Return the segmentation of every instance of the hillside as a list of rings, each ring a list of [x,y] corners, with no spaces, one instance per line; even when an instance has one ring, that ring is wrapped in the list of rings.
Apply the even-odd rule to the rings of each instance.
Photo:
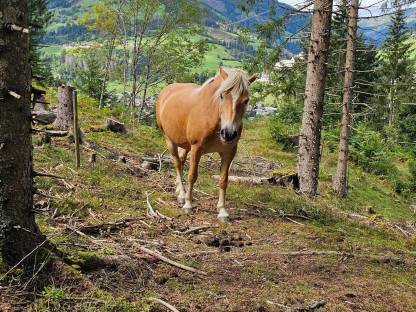
[[[300,196],[290,189],[276,186],[229,184],[228,203],[233,218],[231,224],[219,224],[216,219],[217,187],[212,175],[218,173],[219,163],[217,158],[203,157],[195,197],[197,208],[193,214],[184,216],[177,206],[174,191],[173,169],[169,163],[163,164],[160,172],[140,169],[141,157],[162,156],[165,147],[160,132],[153,126],[131,127],[125,110],[96,109],[97,103],[84,96],[80,98],[80,122],[90,146],[82,149],[82,167],[78,170],[74,167],[72,146],[66,138],[54,138],[51,144],[41,145],[39,136],[34,137],[35,170],[62,177],[57,180],[45,177],[36,177],[37,188],[43,196],[36,195],[35,205],[41,230],[74,262],[71,268],[55,267],[52,271],[53,284],[36,295],[33,304],[24,299],[25,293],[0,285],[4,302],[0,307],[6,310],[18,307],[32,311],[160,311],[150,297],[162,298],[182,311],[280,311],[279,305],[294,308],[307,307],[317,302],[324,302],[324,307],[318,311],[385,311],[408,312],[416,309],[416,272],[413,260],[416,250],[416,242],[410,232],[416,220],[409,201],[392,191],[391,185],[382,178],[366,173],[353,165],[350,171],[350,194],[347,200],[338,200],[330,190],[331,175],[335,169],[334,155],[325,149],[322,162],[321,179],[318,199],[310,199]],[[246,122],[240,149],[231,171],[234,175],[266,175],[294,170],[296,154],[283,150],[269,135],[269,119]],[[191,273],[157,260],[141,251],[142,246],[157,251],[169,258],[186,265],[207,272],[207,277]],[[126,121],[130,130],[128,134],[116,134],[101,129],[105,119],[110,117]],[[170,219],[157,219],[146,215],[149,204]],[[232,247],[217,247],[218,239],[233,241]],[[96,151],[96,164],[87,163],[92,151]],[[49,90],[48,99],[56,104],[55,92]],[[203,230],[191,230],[197,226]]]
[[[360,23],[360,31],[364,33],[366,38],[370,41],[379,44],[382,42],[388,31],[389,19],[391,18],[387,15],[381,16],[377,18],[371,19],[363,19]],[[416,24],[416,7],[406,8],[406,21],[408,29],[413,29]],[[384,14],[385,13],[379,10],[374,10],[373,15],[375,16]]]
[[[94,34],[88,31],[84,26],[79,24],[78,19],[86,13],[89,9],[98,0],[53,0],[49,2],[49,7],[53,12],[53,17],[51,25],[47,28],[47,33],[44,39],[44,44],[60,44],[94,39]],[[222,25],[230,31],[235,32],[238,27],[247,27],[252,28],[256,23],[265,21],[269,17],[269,13],[270,0],[264,1],[257,5],[249,15],[241,11],[238,5],[239,1],[235,0],[218,1],[214,0],[202,0],[201,5],[206,9],[206,16],[203,22],[209,29],[214,29],[221,32],[224,37],[224,31],[220,31],[220,25]],[[305,16],[290,17],[286,25],[286,30],[289,34],[297,32],[300,29],[308,22],[309,18],[306,14]],[[277,18],[287,13],[291,6],[281,3],[277,9],[275,17]],[[299,52],[299,48],[293,45],[288,48],[295,53]],[[230,40],[230,35],[225,37]],[[219,37],[216,39],[225,39]],[[212,33],[207,34],[212,36]]]

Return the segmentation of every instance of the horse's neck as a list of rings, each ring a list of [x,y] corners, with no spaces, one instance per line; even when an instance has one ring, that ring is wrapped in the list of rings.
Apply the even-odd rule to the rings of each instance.
[[[217,91],[221,84],[222,80],[218,77],[214,77],[211,81],[203,85],[199,91],[200,95],[205,99],[205,103],[209,102],[211,104],[215,104],[216,101],[214,97],[215,92]]]

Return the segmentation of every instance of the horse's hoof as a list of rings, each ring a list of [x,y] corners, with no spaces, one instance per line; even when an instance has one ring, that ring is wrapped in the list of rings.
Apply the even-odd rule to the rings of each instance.
[[[230,221],[230,219],[229,215],[224,215],[222,214],[217,216],[218,220],[222,223],[229,223]]]
[[[192,204],[191,204],[187,202],[185,202],[185,205],[183,207],[184,212],[187,214],[191,213],[192,211]]]
[[[185,198],[183,197],[179,197],[177,198],[178,204],[179,206],[183,206],[185,203]]]
[[[188,214],[192,213],[192,208],[183,208],[185,214]]]

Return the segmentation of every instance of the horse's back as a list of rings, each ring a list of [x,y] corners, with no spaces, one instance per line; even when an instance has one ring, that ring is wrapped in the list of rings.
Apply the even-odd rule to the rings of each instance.
[[[160,127],[164,134],[177,144],[181,145],[186,144],[186,126],[189,113],[195,103],[195,98],[196,92],[199,87],[198,85],[190,83],[176,83],[166,86],[160,93],[156,105],[156,114],[158,126]]]

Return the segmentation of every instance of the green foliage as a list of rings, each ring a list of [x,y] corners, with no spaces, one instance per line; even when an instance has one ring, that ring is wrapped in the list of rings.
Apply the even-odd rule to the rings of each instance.
[[[410,174],[411,175],[410,182],[410,191],[414,193],[416,193],[416,161],[415,159],[411,159],[413,160],[410,160],[408,165]]]
[[[49,24],[53,15],[48,9],[48,0],[28,0],[29,19],[29,23],[36,26],[31,29],[30,36],[30,56],[32,67],[32,74],[35,81],[42,85],[48,85],[52,80],[52,73],[50,65],[47,61],[46,57],[41,53],[39,45],[45,34],[45,29]]]
[[[89,96],[95,99],[100,99],[102,80],[102,69],[100,65],[99,61],[94,52],[90,53],[87,53],[81,64],[77,64],[75,68],[75,79],[73,83],[76,88],[80,91]]]
[[[400,135],[403,140],[416,141],[416,107],[406,103],[412,103],[416,97],[416,82],[414,74],[415,70],[415,64],[412,58],[412,43],[410,39],[411,35],[410,30],[406,28],[405,15],[404,9],[398,6],[394,14],[392,15],[388,34],[380,52],[377,56],[379,76],[378,81],[379,87],[376,91],[384,95],[375,101],[376,114],[374,121],[381,129],[386,122],[391,126],[396,128],[400,131]]]
[[[386,142],[380,133],[369,129],[363,125],[359,125],[354,131],[351,138],[350,153],[351,160],[363,168],[365,171],[392,178],[396,177],[398,173],[397,167],[393,164],[390,153],[387,147]]]
[[[64,289],[57,287],[52,286],[48,286],[42,291],[42,295],[46,300],[59,302],[65,299],[65,293]]]

